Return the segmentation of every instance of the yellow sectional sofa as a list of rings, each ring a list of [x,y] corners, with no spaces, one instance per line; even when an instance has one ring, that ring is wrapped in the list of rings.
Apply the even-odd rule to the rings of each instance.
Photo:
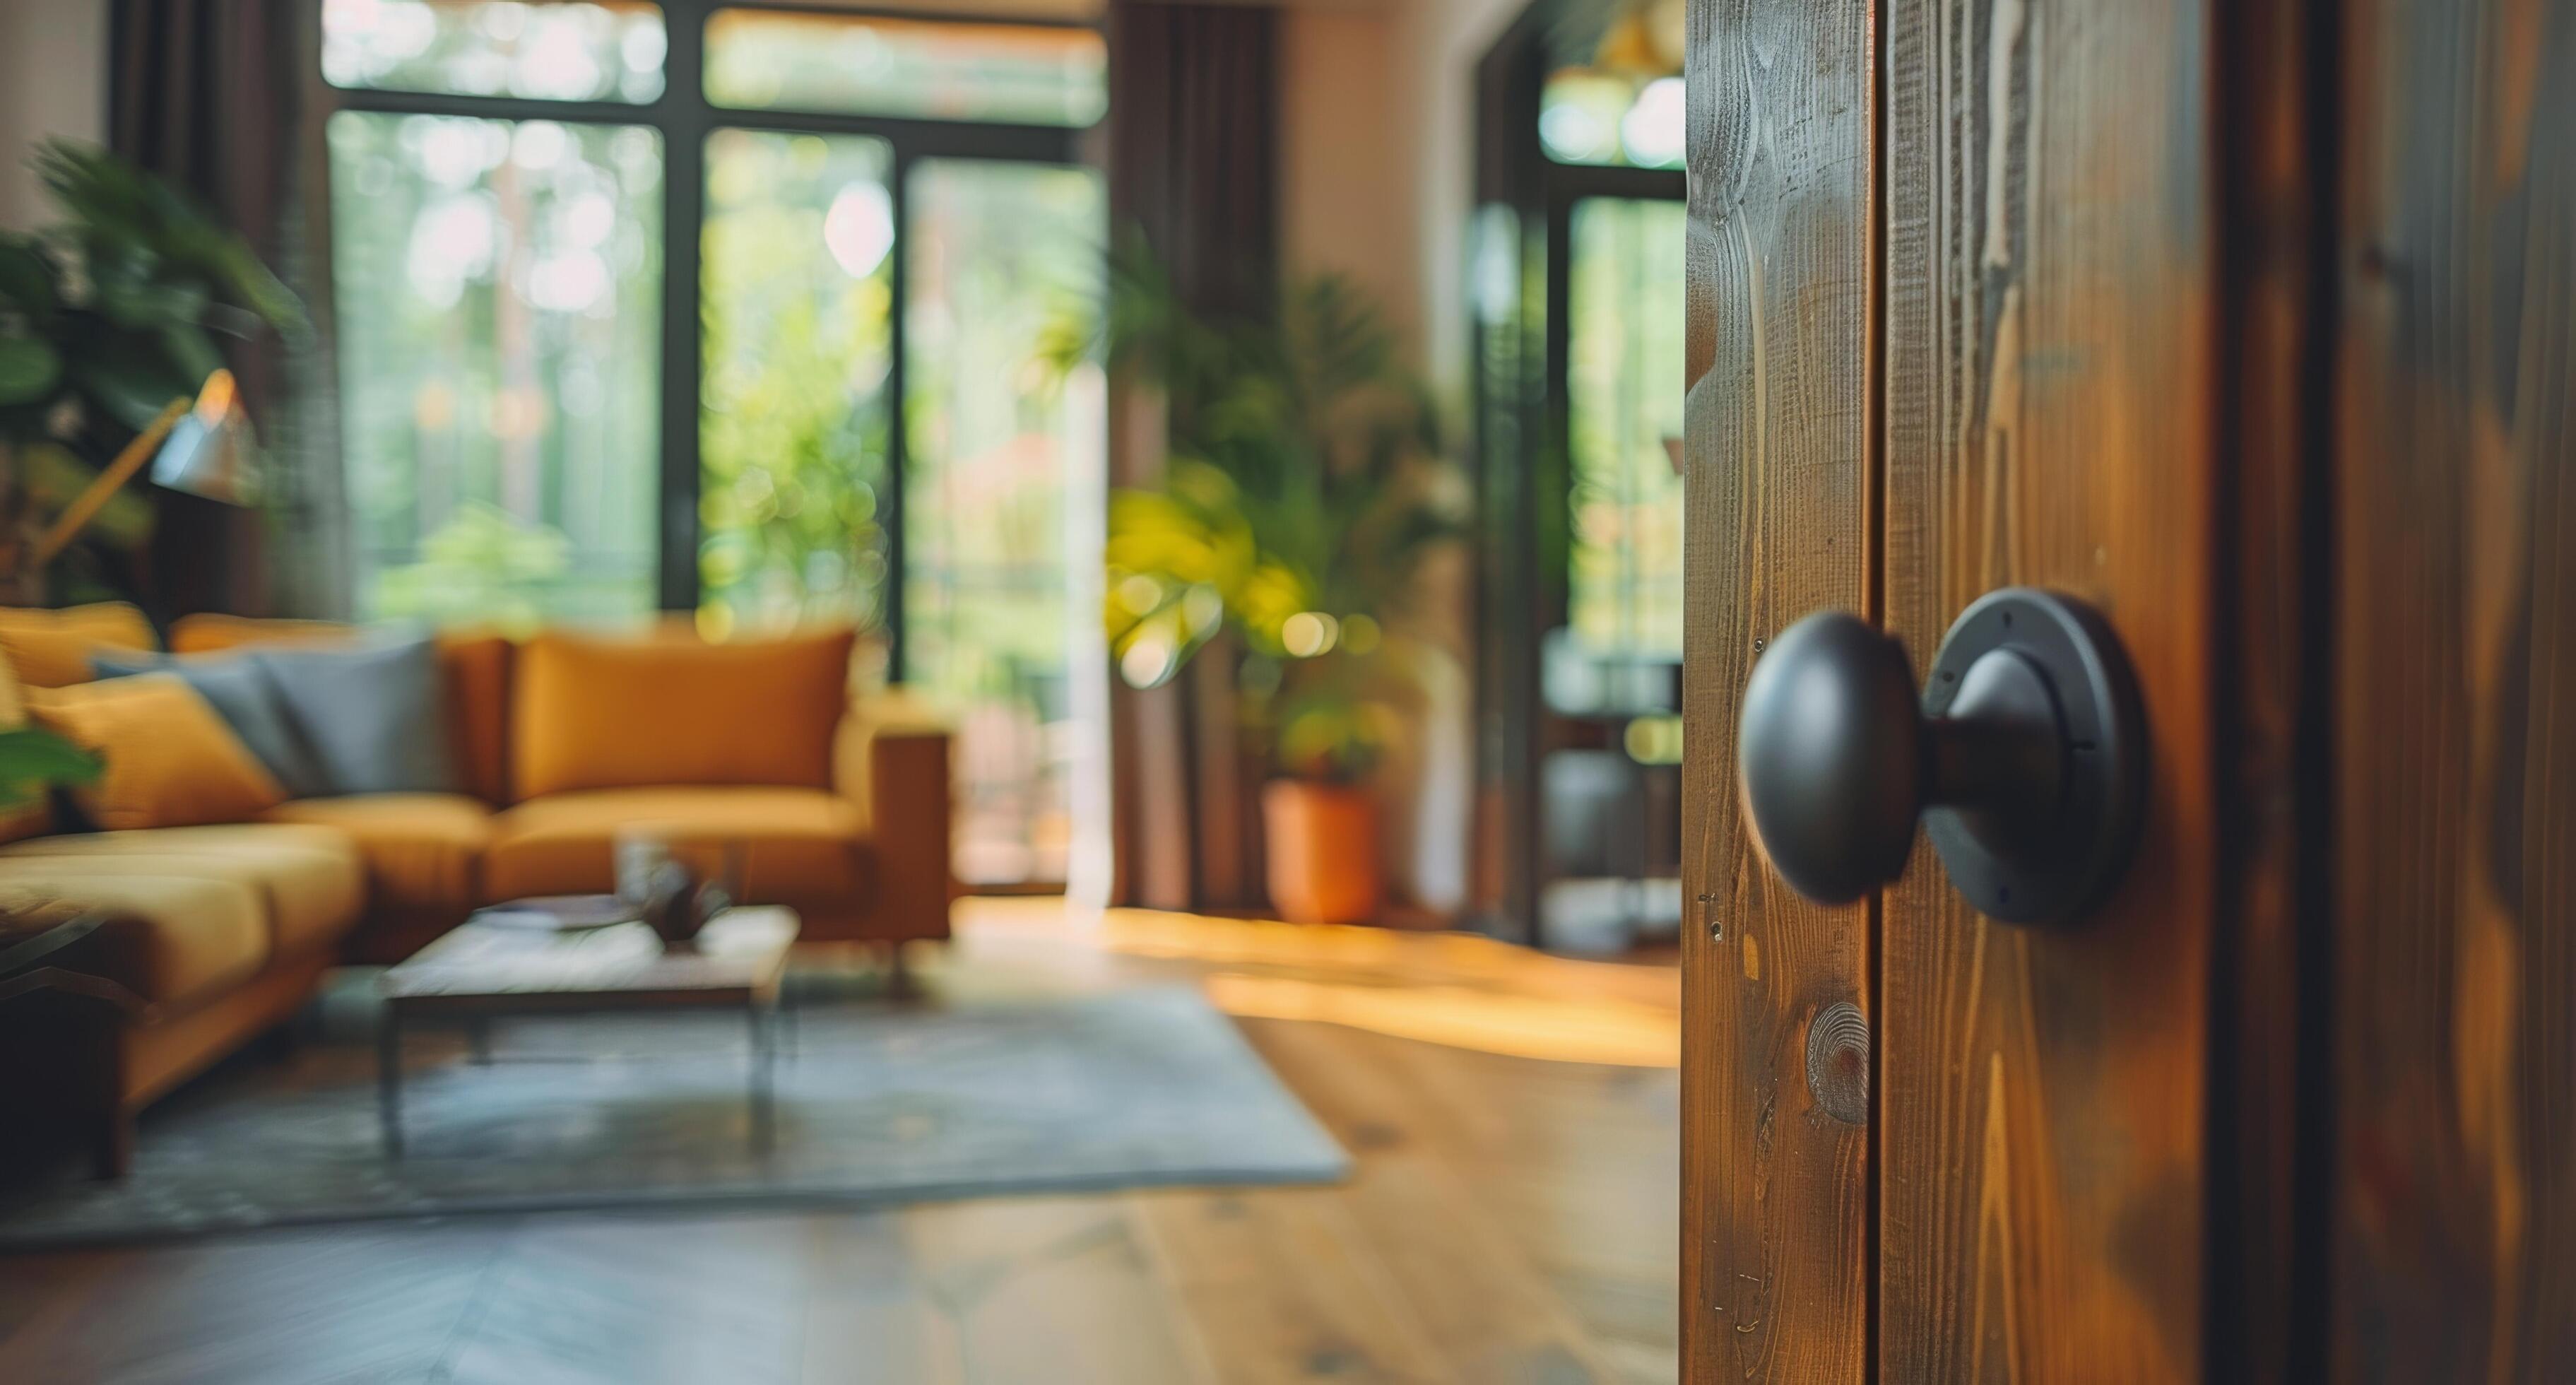
[[[113,917],[104,937],[105,970],[143,1004],[120,1028],[101,1162],[120,1165],[134,1112],[299,1008],[327,968],[340,961],[395,962],[453,927],[479,906],[533,895],[604,892],[613,887],[612,843],[622,827],[644,823],[710,871],[733,862],[747,901],[797,907],[807,940],[890,944],[948,937],[951,898],[948,733],[900,691],[853,697],[845,691],[848,633],[719,646],[667,628],[632,636],[442,636],[437,659],[456,791],[308,798],[280,803],[241,823],[64,832],[19,814],[0,849],[0,893],[78,904]],[[151,649],[150,628],[130,608],[94,607],[71,613],[0,611],[0,653],[27,683],[66,683],[83,671],[79,648]],[[181,656],[266,644],[348,641],[353,631],[319,624],[195,616],[173,626],[169,644]],[[0,698],[0,724],[17,721],[21,700],[12,686]]]

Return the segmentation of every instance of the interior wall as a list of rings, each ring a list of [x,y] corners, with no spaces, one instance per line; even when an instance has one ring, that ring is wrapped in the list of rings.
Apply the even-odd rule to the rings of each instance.
[[[1467,228],[1473,210],[1475,67],[1486,52],[1527,5],[1529,0],[1409,0],[1398,37],[1396,71],[1408,100],[1397,126],[1410,140],[1405,160],[1413,205],[1406,232],[1414,261],[1425,363],[1436,383],[1462,397],[1466,387],[1469,349],[1464,258]]]
[[[105,139],[107,14],[106,0],[0,0],[0,165],[0,226],[25,230],[49,218],[39,185],[27,162],[34,143],[50,135],[101,142]]]
[[[1372,291],[1455,421],[1464,410],[1466,347],[1459,290],[1472,158],[1472,71],[1478,56],[1526,0],[1401,0],[1353,5],[1307,0],[1285,6],[1282,16],[1281,204],[1283,252],[1293,271],[1344,273]],[[1382,845],[1396,894],[1432,914],[1453,914],[1467,903],[1473,770],[1469,565],[1462,553],[1425,569],[1410,630],[1415,690],[1408,736],[1392,748],[1376,782],[1385,807]]]
[[[1392,137],[1404,115],[1403,77],[1395,45],[1402,20],[1391,10],[1290,7],[1280,14],[1280,193],[1282,253],[1292,274],[1343,273],[1377,297],[1391,322],[1411,345],[1419,328],[1418,277],[1413,255],[1414,211],[1405,176],[1403,141]]]

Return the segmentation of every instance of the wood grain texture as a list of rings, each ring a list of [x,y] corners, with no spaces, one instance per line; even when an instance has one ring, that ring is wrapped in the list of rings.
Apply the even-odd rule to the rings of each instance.
[[[1756,856],[1734,786],[1740,693],[1764,641],[1811,610],[1868,608],[1872,103],[1871,6],[1858,0],[1691,0],[1688,11],[1687,449],[1684,872],[1683,1376],[1691,1380],[1856,1380],[1867,1367],[1870,1129],[1833,1118],[1811,1096],[1804,1075],[1810,1019],[1840,1001],[1868,1010],[1869,910],[1819,908],[1792,895]]]
[[[2108,903],[2074,927],[2045,931],[1987,923],[1953,891],[1927,844],[1884,899],[1881,988],[1879,1378],[1893,1381],[2196,1379],[2202,1372],[2208,978],[2215,901],[2211,707],[2216,441],[2207,7],[2170,0],[1889,0],[1887,41],[1885,622],[1924,671],[1950,621],[1976,596],[2008,583],[2052,587],[2092,602],[2118,631],[2139,674],[2151,737],[2147,825],[2132,871]]]
[[[2343,16],[2335,437],[2337,750],[2331,1370],[2346,1380],[2563,1381],[2576,1374],[2576,773],[2576,226],[2576,6],[2539,0],[2434,5],[2354,0]]]

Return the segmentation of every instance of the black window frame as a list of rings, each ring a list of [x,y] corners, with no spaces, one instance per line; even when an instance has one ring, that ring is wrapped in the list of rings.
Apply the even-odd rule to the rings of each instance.
[[[651,101],[561,100],[336,86],[320,76],[319,45],[311,46],[311,89],[320,93],[312,123],[317,130],[339,111],[652,128],[663,138],[663,234],[657,606],[664,612],[694,612],[700,604],[701,422],[704,384],[702,239],[705,220],[707,143],[718,130],[871,136],[891,148],[888,189],[896,232],[889,260],[889,369],[884,387],[888,430],[884,490],[886,578],[879,597],[889,679],[905,678],[906,488],[909,454],[906,390],[906,312],[911,229],[908,195],[912,170],[922,160],[948,159],[1070,167],[1097,166],[1087,155],[1107,117],[1088,127],[726,107],[708,101],[704,87],[707,24],[720,10],[977,26],[1099,31],[1096,24],[1067,19],[728,0],[658,0],[667,37],[663,90]],[[326,287],[331,275],[327,210],[317,274]],[[321,207],[330,206],[328,159],[318,167]],[[335,350],[325,364],[336,382],[341,363]],[[319,0],[307,21],[319,31]]]
[[[1472,451],[1479,514],[1475,624],[1478,795],[1495,803],[1491,832],[1480,830],[1473,919],[1484,932],[1545,948],[1539,897],[1548,877],[1543,777],[1547,753],[1565,744],[1563,722],[1542,695],[1544,636],[1569,620],[1572,505],[1570,361],[1574,211],[1588,199],[1686,202],[1685,169],[1556,161],[1539,138],[1539,120],[1551,53],[1571,46],[1569,36],[1596,36],[1617,8],[1600,0],[1534,0],[1484,53],[1475,76],[1475,235],[1469,247]],[[1488,253],[1508,257],[1509,302],[1482,302]],[[1498,234],[1509,238],[1499,249],[1484,242]]]

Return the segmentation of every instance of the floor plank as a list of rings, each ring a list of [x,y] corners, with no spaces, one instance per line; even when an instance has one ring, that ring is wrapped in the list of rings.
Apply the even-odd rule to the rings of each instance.
[[[1129,913],[1072,921],[1052,902],[970,903],[956,945],[922,965],[934,995],[1053,994],[1178,981],[1199,984],[1355,1157],[1355,1176],[1337,1187],[1157,1191],[937,1204],[879,1211],[556,1215],[285,1230],[129,1249],[0,1256],[0,1380],[62,1382],[813,1382],[817,1385],[1243,1385],[1335,1381],[1657,1385],[1675,1379],[1678,1095],[1678,996],[1672,968],[1551,959],[1480,939]]]

